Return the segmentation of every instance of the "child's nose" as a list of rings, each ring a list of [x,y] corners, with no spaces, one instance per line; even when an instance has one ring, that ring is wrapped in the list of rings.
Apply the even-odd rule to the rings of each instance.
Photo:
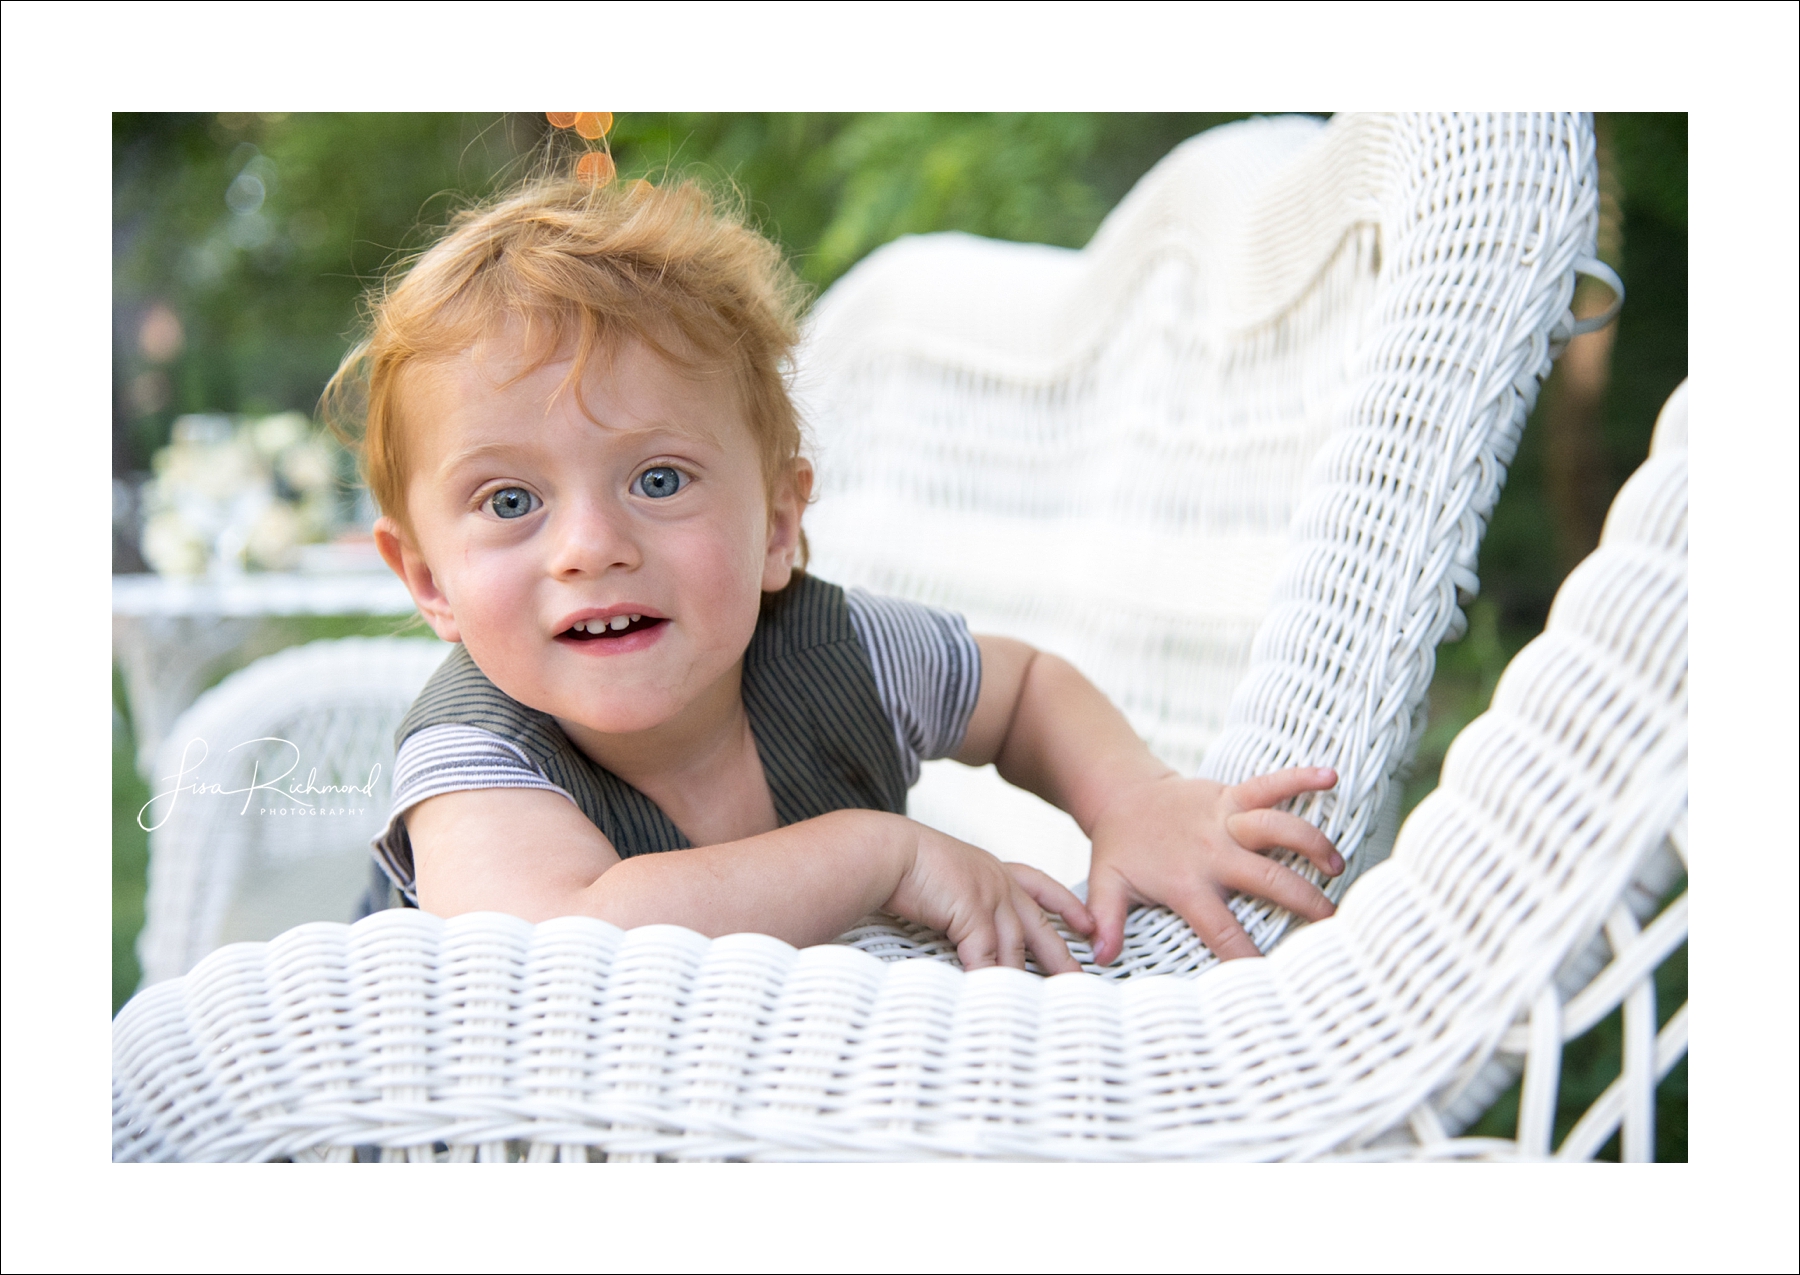
[[[551,556],[548,565],[551,574],[561,577],[603,573],[612,569],[631,570],[642,564],[642,555],[628,513],[618,505],[596,500],[579,500],[565,503],[551,514],[550,525]]]

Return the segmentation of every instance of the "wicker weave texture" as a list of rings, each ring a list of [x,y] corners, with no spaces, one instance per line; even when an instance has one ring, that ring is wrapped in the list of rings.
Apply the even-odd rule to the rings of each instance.
[[[801,360],[803,401],[817,437],[823,495],[808,520],[816,564],[827,577],[962,611],[975,629],[1012,634],[1073,660],[1117,702],[1156,752],[1180,770],[1233,782],[1283,765],[1332,765],[1339,789],[1295,807],[1326,830],[1351,864],[1333,897],[1392,844],[1402,779],[1421,725],[1438,642],[1460,634],[1482,534],[1557,341],[1566,336],[1576,266],[1592,253],[1597,204],[1592,125],[1582,117],[1554,115],[1351,116],[1330,122],[1265,118],[1214,130],[1180,147],[1137,186],[1081,252],[944,235],[904,239],[874,254],[822,298]],[[1068,818],[997,779],[935,762],[914,792],[909,812],[956,835],[1073,880],[1085,875],[1086,841]],[[1133,913],[1124,958],[1104,974],[1197,973],[1213,958],[1179,918],[1159,907]],[[949,955],[946,946],[915,930],[871,922],[855,941],[882,956]],[[1286,930],[1288,913],[1242,897],[1233,909],[1265,951]]]
[[[305,920],[352,920],[372,881],[368,842],[389,816],[395,727],[447,649],[436,641],[348,638],[293,647],[236,672],[200,697],[180,718],[158,752],[152,791],[166,794],[179,778],[188,791],[154,800],[141,817],[151,827],[144,927],[137,944],[144,985],[181,975],[222,942],[270,938]],[[368,794],[288,792],[293,784],[370,787]],[[221,792],[191,792],[193,784],[219,787]],[[241,794],[251,784],[275,786]]]
[[[1687,940],[1687,892],[1669,896],[1688,868],[1685,800],[1662,845],[1643,863],[1596,935],[1572,952],[1502,1039],[1498,1053],[1465,1084],[1452,1086],[1416,1111],[1410,1125],[1420,1145],[1400,1154],[1430,1158],[1539,1158],[1550,1154],[1564,1044],[1586,1033],[1615,1010],[1621,1011],[1623,1046],[1620,1075],[1576,1122],[1553,1153],[1560,1159],[1591,1159],[1618,1130],[1623,1161],[1654,1159],[1657,1084],[1687,1052],[1687,1009],[1683,1003],[1659,1029],[1655,973]],[[1568,580],[1551,616],[1578,614],[1580,626],[1619,625],[1644,648],[1633,658],[1670,679],[1685,681],[1685,614],[1676,614],[1669,596],[1649,605],[1638,594],[1658,580],[1672,594],[1679,586],[1685,606],[1685,578],[1676,582],[1669,556],[1686,550],[1687,388],[1685,381],[1666,403],[1655,425],[1650,460],[1614,500],[1599,553]],[[1473,1121],[1523,1072],[1515,1140],[1461,1139],[1450,1137]],[[1614,703],[1615,719],[1629,719],[1630,702]],[[1586,591],[1596,591],[1587,602],[1576,601]]]
[[[884,962],[840,944],[797,951],[765,935],[709,939],[673,926],[622,930],[581,917],[532,925],[488,913],[450,920],[393,910],[354,925],[304,925],[269,943],[233,945],[135,998],[115,1021],[114,1148],[117,1159],[900,1158],[1302,1158],[1326,1155],[1493,1154],[1496,1145],[1448,1140],[1443,1118],[1489,1070],[1497,1050],[1532,1055],[1516,1155],[1547,1150],[1543,1062],[1562,1037],[1625,1002],[1627,1073],[1561,1150],[1588,1156],[1623,1118],[1628,1156],[1644,1148],[1646,1089],[1685,1047],[1685,1008],[1657,1037],[1645,976],[1685,933],[1685,900],[1640,928],[1629,895],[1669,845],[1686,858],[1686,465],[1670,431],[1616,500],[1601,546],[1562,586],[1545,632],[1509,665],[1488,712],[1457,737],[1438,788],[1405,824],[1391,859],[1363,876],[1333,919],[1299,930],[1269,958],[1231,963],[1197,978],[1143,977],[1120,984],[1076,973],[1046,980],[1005,968],[966,973],[935,961]],[[1565,1004],[1559,990],[1599,932],[1618,958]]]

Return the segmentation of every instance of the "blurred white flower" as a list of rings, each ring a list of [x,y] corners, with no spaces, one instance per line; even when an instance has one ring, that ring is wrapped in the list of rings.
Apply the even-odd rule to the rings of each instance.
[[[249,557],[249,547],[252,536],[268,509],[277,503],[272,487],[265,481],[259,484],[247,485],[238,492],[226,510],[224,522],[214,541],[214,562],[216,568],[227,574],[240,572],[252,564]]]
[[[329,541],[340,531],[343,517],[337,490],[338,455],[334,443],[312,427],[304,413],[288,412],[236,424],[219,414],[178,417],[170,443],[152,458],[154,476],[141,493],[146,519],[142,540],[146,561],[165,574],[190,575],[251,569],[288,571],[298,565],[300,545]]]
[[[174,509],[166,509],[149,517],[142,532],[141,549],[147,562],[160,574],[176,576],[198,576],[206,573],[211,557],[212,541]]]
[[[245,427],[254,441],[257,450],[265,457],[274,458],[283,451],[307,440],[311,431],[308,418],[300,412],[288,412],[266,417]]]
[[[176,442],[158,452],[152,459],[153,479],[147,499],[166,504],[178,504],[195,497],[227,504],[245,487],[268,482],[267,469],[252,449],[234,439],[213,444]]]
[[[310,493],[329,490],[335,479],[332,453],[323,441],[312,439],[297,443],[283,451],[277,461],[277,469],[283,479],[297,492]]]
[[[331,540],[341,530],[341,509],[335,493],[330,487],[306,492],[298,503],[297,512],[300,520],[302,541],[309,543],[317,543]]]
[[[296,564],[304,530],[301,517],[292,505],[276,501],[266,506],[247,537],[246,548],[249,564],[264,570],[288,570]]]

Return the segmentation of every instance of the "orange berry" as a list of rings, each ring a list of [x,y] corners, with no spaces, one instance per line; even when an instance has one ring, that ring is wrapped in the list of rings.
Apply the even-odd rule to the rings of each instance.
[[[611,130],[613,123],[613,114],[608,112],[579,113],[574,117],[573,126],[580,136],[588,140],[598,140]]]
[[[603,151],[592,151],[582,156],[577,165],[576,170],[578,177],[594,185],[605,185],[611,182],[616,174],[616,168],[610,155]]]
[[[577,113],[546,112],[546,119],[554,127],[560,129],[567,129],[573,126],[579,117]]]

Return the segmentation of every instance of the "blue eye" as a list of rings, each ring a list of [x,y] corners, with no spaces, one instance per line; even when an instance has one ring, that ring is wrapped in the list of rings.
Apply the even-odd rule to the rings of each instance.
[[[639,494],[655,499],[665,498],[676,494],[686,483],[686,476],[676,469],[668,466],[657,466],[644,471],[634,483],[634,488]]]
[[[508,487],[495,492],[488,502],[492,510],[501,519],[512,519],[521,517],[533,511],[537,506],[537,498],[526,490],[516,487]]]

